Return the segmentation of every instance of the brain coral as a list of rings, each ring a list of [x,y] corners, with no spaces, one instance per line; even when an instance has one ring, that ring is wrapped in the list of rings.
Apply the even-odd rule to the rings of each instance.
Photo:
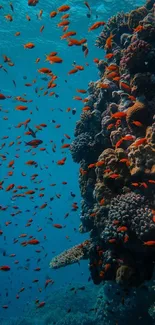
[[[127,111],[126,119],[127,123],[130,128],[134,128],[133,121],[138,121],[142,123],[145,127],[149,125],[149,119],[150,121],[148,107],[146,104],[139,101],[136,101],[133,106],[129,107]]]

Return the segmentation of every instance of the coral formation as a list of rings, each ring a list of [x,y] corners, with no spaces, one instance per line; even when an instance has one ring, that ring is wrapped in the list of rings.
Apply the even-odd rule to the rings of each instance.
[[[50,267],[56,269],[54,268],[59,268],[64,266],[67,265],[79,262],[82,259],[86,259],[89,254],[88,252],[91,245],[91,241],[88,241],[88,240],[79,245],[77,245],[68,250],[65,251],[58,256],[54,257],[50,264]]]
[[[152,278],[155,259],[155,44],[154,40],[155,18],[155,0],[148,0],[145,6],[136,9],[127,14],[121,13],[111,18],[107,23],[97,40],[96,45],[106,50],[105,60],[98,65],[100,79],[89,84],[88,92],[89,112],[84,112],[77,123],[75,131],[75,139],[72,144],[71,149],[72,156],[74,161],[80,163],[79,181],[82,198],[80,232],[89,232],[91,242],[85,256],[79,254],[77,258],[88,258],[91,275],[94,283],[98,284],[105,280],[113,280],[123,286],[137,286]],[[69,261],[67,252],[59,256],[52,262],[52,266],[58,265],[62,266],[76,262],[75,256],[70,253],[74,248],[68,251],[70,256]]]

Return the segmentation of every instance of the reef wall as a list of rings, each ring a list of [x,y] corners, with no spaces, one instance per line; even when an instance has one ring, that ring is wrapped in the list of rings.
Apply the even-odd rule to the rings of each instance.
[[[85,100],[85,106],[75,129],[75,139],[71,146],[71,153],[74,161],[80,164],[79,181],[82,198],[82,204],[80,232],[88,232],[91,239],[62,254],[51,261],[51,267],[56,268],[76,262],[82,258],[89,258],[89,267],[94,284],[98,284],[105,280],[113,280],[124,286],[136,286],[152,278],[155,259],[155,0],[148,0],[145,6],[136,9],[127,14],[121,13],[108,20],[95,44],[106,51],[105,60],[100,60],[96,63],[99,70],[99,80],[95,82],[90,82],[88,90],[89,95]]]

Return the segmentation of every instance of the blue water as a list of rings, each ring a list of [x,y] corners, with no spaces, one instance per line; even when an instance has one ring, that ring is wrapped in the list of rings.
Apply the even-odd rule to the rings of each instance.
[[[87,262],[81,262],[80,266],[74,265],[65,269],[53,270],[49,269],[49,264],[52,257],[62,251],[83,241],[88,236],[79,234],[78,230],[80,214],[80,192],[78,182],[78,172],[79,166],[73,163],[68,149],[61,149],[63,138],[65,143],[71,143],[74,137],[74,128],[80,116],[82,106],[80,102],[72,99],[77,95],[76,88],[87,89],[89,81],[98,79],[98,72],[93,58],[104,58],[104,52],[95,47],[95,40],[100,31],[88,32],[90,25],[96,21],[96,14],[99,20],[106,20],[111,16],[122,10],[128,11],[145,2],[113,1],[89,0],[92,11],[91,19],[87,18],[88,11],[82,0],[74,0],[66,2],[71,6],[70,13],[70,30],[76,30],[78,39],[87,38],[88,42],[89,54],[85,59],[81,47],[68,47],[66,40],[61,40],[62,30],[56,26],[60,22],[61,13],[51,20],[48,14],[64,3],[60,1],[40,1],[36,7],[28,7],[27,0],[13,0],[14,12],[10,9],[9,2],[2,0],[1,5],[5,8],[0,10],[0,37],[1,41],[0,54],[0,63],[7,71],[0,69],[0,93],[12,97],[0,102],[1,107],[0,118],[0,146],[5,142],[5,147],[0,149],[0,155],[6,155],[6,161],[1,158],[0,180],[4,181],[3,188],[0,193],[0,203],[3,207],[7,207],[6,211],[1,211],[0,228],[3,232],[0,238],[0,265],[9,265],[12,269],[8,272],[0,272],[0,315],[6,319],[16,316],[22,316],[27,305],[33,305],[37,297],[41,301],[46,301],[47,296],[59,289],[76,283],[85,284],[89,276]],[[38,146],[28,153],[24,141],[32,140],[31,136],[23,135],[28,130],[23,126],[16,128],[17,124],[29,118],[31,119],[29,126],[34,130],[36,125],[44,123],[48,126],[37,133],[37,138],[43,141],[42,147],[46,147],[46,151],[40,151]],[[53,89],[59,97],[44,95],[47,87],[47,81],[40,79],[46,75],[38,74],[37,69],[48,66],[58,77],[56,81],[57,87]],[[35,190],[34,198],[25,197],[13,198],[13,190],[6,192],[7,186],[11,183],[15,184],[14,190],[19,186],[27,186],[27,190]],[[57,51],[59,56],[63,59],[63,63],[50,65],[45,59],[45,55],[53,51]],[[26,105],[15,100],[16,96],[25,96],[28,100],[32,99],[32,103],[26,103],[28,110],[24,111],[15,110],[16,105]],[[28,240],[28,236],[33,236],[39,240],[40,244],[36,246],[28,246],[24,247],[19,244],[23,241]],[[84,66],[84,70],[68,77],[68,71],[72,69],[74,60],[78,64]],[[47,276],[55,282],[52,286],[47,287],[45,292],[44,287]],[[31,50],[24,49],[23,45],[29,42],[35,43],[35,48]],[[3,60],[3,55],[8,56],[15,65],[10,67]],[[27,161],[32,159],[37,162],[38,167],[24,165]],[[64,157],[68,157],[64,166],[58,166],[56,162]],[[52,226],[53,223],[59,223],[66,227],[62,229],[57,229]],[[76,212],[72,211],[72,202],[77,202],[79,208]],[[40,187],[45,187],[43,199],[38,196]],[[35,181],[40,181],[40,184],[31,180],[31,174],[39,174]],[[4,16],[10,14],[14,17],[12,22],[7,21]],[[15,160],[14,169],[8,168],[8,164],[11,160]],[[30,227],[24,227],[30,218],[34,219]],[[71,140],[64,139],[64,133],[70,134]],[[19,294],[20,298],[16,300],[16,296],[23,286],[24,291]],[[42,8],[43,14],[41,19],[36,18]],[[38,208],[46,202],[48,206],[42,210]],[[52,151],[52,145],[56,143],[56,153]],[[18,238],[23,233],[27,234],[27,238]],[[21,211],[20,215],[10,216],[19,210]],[[38,273],[33,269],[37,267],[42,268]],[[8,310],[3,310],[2,305],[8,305]],[[8,172],[13,170],[13,176],[8,176]],[[30,15],[31,21],[26,20],[26,15]],[[40,34],[40,28],[44,24],[44,30]],[[33,83],[30,87],[26,87],[25,83]],[[76,109],[76,115],[72,114],[72,108]],[[17,32],[22,34],[18,37],[13,36]],[[36,58],[40,58],[40,63],[35,63]],[[61,124],[60,128],[56,129],[55,124]],[[56,198],[56,194],[61,194],[61,199]],[[38,279],[39,283],[33,283],[33,279]],[[69,217],[64,219],[65,214],[69,212]],[[75,198],[71,197],[71,192],[76,194]],[[70,112],[66,113],[67,107],[71,108]],[[4,225],[8,221],[12,222],[8,226]],[[18,190],[18,193],[24,193],[25,190]],[[16,254],[16,257],[9,257],[10,254]],[[10,141],[14,141],[13,145],[9,147]],[[13,243],[14,239],[18,239],[17,244]],[[67,185],[62,185],[63,181],[67,181]],[[9,139],[1,139],[6,135]],[[53,183],[57,185],[53,187],[49,185]],[[53,201],[49,201],[51,197],[55,197]],[[16,211],[12,206],[18,206]],[[42,252],[36,253],[37,248]],[[22,176],[22,172],[26,173],[26,176]],[[48,218],[53,217],[53,222]],[[38,93],[34,92],[37,87]],[[43,230],[38,232],[39,227]],[[38,89],[44,87],[43,91]],[[14,157],[19,154],[19,158]],[[13,263],[17,260],[18,264]],[[22,137],[17,140],[18,136]]]

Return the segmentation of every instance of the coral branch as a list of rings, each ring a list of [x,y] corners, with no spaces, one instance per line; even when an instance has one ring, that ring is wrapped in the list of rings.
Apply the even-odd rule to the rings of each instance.
[[[89,239],[81,244],[75,246],[63,252],[59,255],[53,258],[50,263],[50,267],[54,269],[60,268],[69,265],[76,263],[83,259],[87,259],[89,254],[89,250],[91,246],[91,242]]]

